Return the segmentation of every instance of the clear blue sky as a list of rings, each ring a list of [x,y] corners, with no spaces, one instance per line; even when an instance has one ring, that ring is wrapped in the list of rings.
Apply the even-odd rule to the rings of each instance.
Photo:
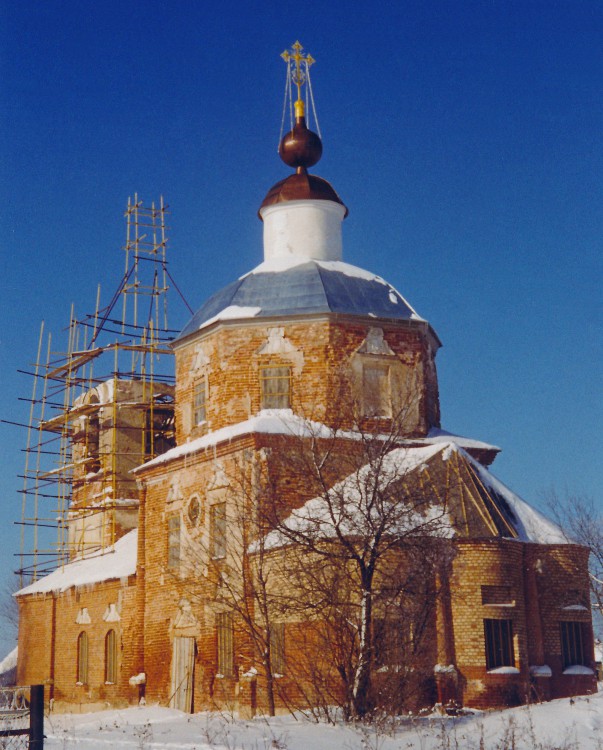
[[[325,153],[314,171],[332,182],[351,211],[344,225],[344,259],[385,276],[431,322],[445,345],[438,355],[443,427],[502,446],[493,473],[532,503],[550,486],[600,497],[602,455],[603,35],[603,7],[598,0],[372,2],[220,2],[0,0],[1,316],[0,322],[1,418],[26,422],[30,380],[16,373],[34,361],[40,320],[52,331],[57,347],[73,301],[79,314],[93,309],[99,281],[107,301],[121,278],[125,230],[122,215],[128,196],[137,192],[148,204],[162,193],[171,207],[171,270],[192,306],[261,261],[261,224],[255,213],[267,189],[289,172],[277,157],[285,67],[278,54],[298,38],[317,61],[312,77]],[[1,424],[0,577],[9,575],[18,546],[19,490],[25,434]],[[174,299],[171,325],[182,328],[188,313]]]

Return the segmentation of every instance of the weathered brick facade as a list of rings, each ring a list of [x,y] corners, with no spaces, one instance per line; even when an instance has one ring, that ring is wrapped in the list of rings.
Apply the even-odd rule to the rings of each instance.
[[[316,197],[316,182],[292,175],[310,193],[292,198],[282,195],[283,184],[266,204],[272,213],[266,257],[289,263],[287,240],[303,255],[286,288],[297,305],[280,314],[265,313],[261,300],[234,301],[235,288],[228,287],[221,307],[212,297],[211,309],[175,341],[175,447],[145,464],[144,419],[134,383],[113,385],[120,396],[128,430],[119,437],[113,429],[120,399],[113,398],[113,417],[107,408],[95,426],[97,442],[119,439],[124,464],[119,472],[91,460],[89,420],[73,436],[75,460],[83,462],[75,477],[73,511],[88,511],[104,490],[103,471],[113,472],[114,533],[118,539],[133,523],[137,511],[137,548],[133,547],[126,573],[18,594],[20,608],[18,682],[48,684],[56,706],[77,707],[136,703],[142,697],[189,711],[223,706],[253,713],[266,710],[269,683],[261,653],[273,650],[276,711],[336,699],[342,694],[342,666],[329,660],[325,619],[311,613],[312,594],[297,607],[281,607],[270,638],[263,641],[262,609],[254,595],[261,583],[266,596],[284,601],[296,584],[276,563],[293,558],[294,544],[263,550],[261,543],[272,526],[360,468],[367,435],[376,443],[395,432],[392,448],[427,450],[425,461],[416,461],[414,481],[433,506],[445,509],[455,548],[445,564],[432,571],[419,592],[433,606],[424,609],[422,669],[408,670],[416,681],[414,704],[439,702],[486,708],[595,690],[591,616],[588,602],[588,549],[529,535],[521,519],[523,502],[505,493],[484,471],[499,449],[460,437],[442,443],[435,354],[440,345],[434,330],[385,281],[339,262],[340,224],[345,211],[331,187]],[[320,487],[302,459],[310,445],[330,441],[330,452],[339,456],[322,474],[326,487]],[[376,690],[396,690],[390,675],[403,673],[403,663],[374,665]],[[274,267],[253,289],[270,290],[283,281]],[[130,499],[135,482],[140,496],[119,515],[117,499]],[[411,558],[391,554],[397,566],[411,568]],[[312,216],[320,216],[317,233],[304,228]],[[306,254],[306,241],[319,245],[316,257]],[[260,582],[260,557],[271,574]]]

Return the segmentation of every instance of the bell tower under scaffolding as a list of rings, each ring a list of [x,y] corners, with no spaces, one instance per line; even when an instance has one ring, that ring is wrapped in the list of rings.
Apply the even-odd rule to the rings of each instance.
[[[162,200],[147,207],[136,197],[129,199],[126,212],[125,270],[121,282],[108,304],[102,306],[99,286],[94,313],[77,319],[72,306],[64,351],[54,352],[50,334],[46,335],[42,322],[33,377],[22,489],[21,544],[18,572],[23,582],[33,580],[77,557],[105,550],[137,525],[138,507],[136,483],[129,470],[174,446],[174,388],[173,355],[168,343],[177,332],[168,328],[167,313],[168,281],[179,292],[167,266],[166,206]]]

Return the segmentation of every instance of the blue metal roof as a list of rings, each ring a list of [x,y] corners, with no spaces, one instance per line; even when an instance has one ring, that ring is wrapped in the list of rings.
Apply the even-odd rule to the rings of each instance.
[[[216,293],[200,307],[182,331],[176,340],[183,338],[198,330],[228,307],[259,308],[254,318],[320,313],[338,313],[406,320],[419,317],[394,287],[378,277],[374,277],[348,264],[309,260],[284,270],[272,271],[259,269],[235,281]],[[242,313],[241,318],[251,317]]]

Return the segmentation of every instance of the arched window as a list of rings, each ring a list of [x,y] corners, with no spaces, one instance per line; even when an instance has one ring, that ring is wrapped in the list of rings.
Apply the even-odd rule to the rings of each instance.
[[[86,632],[82,631],[78,636],[77,647],[77,682],[83,684],[87,684],[88,680],[88,637]]]
[[[117,641],[115,631],[112,629],[107,632],[105,639],[105,683],[115,683],[117,680]]]

